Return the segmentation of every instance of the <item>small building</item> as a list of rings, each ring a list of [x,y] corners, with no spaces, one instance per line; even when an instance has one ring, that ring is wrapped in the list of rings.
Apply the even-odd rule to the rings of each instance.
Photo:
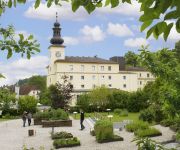
[[[34,98],[39,99],[40,89],[37,87],[33,85],[22,85],[24,86],[20,86],[19,93],[20,98],[22,96],[27,96],[25,95],[36,97]]]

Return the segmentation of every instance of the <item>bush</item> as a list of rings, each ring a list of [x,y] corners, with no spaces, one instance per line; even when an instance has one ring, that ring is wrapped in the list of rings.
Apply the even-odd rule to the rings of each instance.
[[[176,135],[176,141],[180,142],[180,130]]]
[[[78,95],[77,102],[77,106],[78,106],[84,110],[86,110],[86,112],[89,112],[90,110],[90,98],[89,94],[83,94],[79,96]]]
[[[7,109],[5,109],[2,111],[2,115],[10,114],[8,115],[12,116],[19,116],[20,114],[17,109],[11,108]]]
[[[113,126],[112,122],[101,120],[99,121],[97,121],[94,127],[96,138],[97,141],[100,142],[105,141],[103,140],[108,140],[113,139],[114,136],[113,131]]]
[[[73,135],[70,133],[63,131],[62,132],[58,132],[53,134],[52,132],[51,137],[54,141],[54,139],[60,139],[73,138]]]
[[[120,114],[120,116],[128,116],[128,111],[125,109],[123,109]]]
[[[140,112],[140,114],[139,119],[145,121],[146,121],[150,123],[152,123],[153,119],[154,121],[154,116],[152,110],[150,109],[146,109]]]
[[[114,113],[120,115],[122,111],[122,109],[120,109],[116,108],[115,110],[114,108]]]
[[[174,124],[176,122],[174,120],[170,119],[165,119],[163,120],[162,120],[160,124],[163,126],[168,127]]]
[[[56,149],[64,147],[68,147],[79,146],[80,145],[80,141],[75,137],[71,138],[65,139],[58,139],[54,140],[53,144]]]
[[[25,111],[33,113],[37,112],[36,111],[37,101],[34,97],[30,96],[23,96],[22,98],[21,96],[18,102],[18,109],[21,114]]]
[[[147,129],[140,129],[134,132],[135,135],[139,137],[150,137],[159,136],[163,134],[157,129],[155,128],[149,128]]]
[[[148,123],[142,122],[134,122],[132,123],[131,123],[127,125],[126,126],[126,130],[129,132],[134,132],[140,129],[144,130],[149,128],[149,127]]]
[[[56,109],[58,110],[51,109],[53,110],[42,112],[38,112],[34,115],[34,119],[35,118],[43,120],[68,120],[69,119],[68,112],[67,114],[64,110],[60,109]]]

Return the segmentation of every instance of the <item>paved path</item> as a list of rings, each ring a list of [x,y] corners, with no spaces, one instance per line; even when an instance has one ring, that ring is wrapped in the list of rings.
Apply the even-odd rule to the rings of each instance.
[[[25,145],[29,148],[33,147],[37,150],[39,150],[37,149],[42,146],[46,149],[44,150],[49,150],[53,148],[52,143],[53,142],[50,137],[51,128],[43,128],[40,126],[22,127],[22,120],[20,119],[18,120],[14,120],[2,122],[0,122],[0,150],[22,150],[22,146]],[[133,140],[134,136],[132,133],[129,133],[125,131],[126,130],[120,131],[116,130],[115,133],[120,135],[124,137],[124,141],[113,142],[109,143],[100,144],[95,141],[95,137],[91,136],[89,132],[90,132],[90,128],[87,123],[86,120],[84,124],[87,128],[83,131],[79,130],[80,126],[78,120],[73,120],[73,127],[61,127],[55,128],[55,132],[58,131],[65,131],[70,132],[75,136],[76,136],[80,139],[81,143],[81,147],[67,148],[60,148],[63,150],[135,150],[137,149],[135,143],[130,142]],[[29,129],[33,129],[36,131],[36,135],[32,137],[28,137],[28,131]],[[166,135],[170,134],[166,132]]]

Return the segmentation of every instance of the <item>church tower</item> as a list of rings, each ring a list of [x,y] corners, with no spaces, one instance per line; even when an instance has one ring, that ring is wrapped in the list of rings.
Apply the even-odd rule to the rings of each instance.
[[[53,36],[50,41],[51,45],[49,46],[50,56],[50,64],[55,64],[53,63],[57,60],[64,60],[65,58],[65,46],[63,45],[64,41],[61,36],[61,30],[60,23],[58,21],[58,17],[56,12],[56,22],[54,23],[53,32]]]
[[[56,69],[56,64],[54,62],[57,60],[65,60],[65,46],[63,45],[64,41],[61,36],[61,29],[60,24],[57,19],[57,12],[56,14],[56,22],[54,23],[53,32],[53,36],[50,41],[51,45],[49,46],[50,58],[50,62],[48,67],[47,68],[48,75],[47,76],[47,86],[48,88],[51,84],[55,84],[57,82],[56,75],[57,67]]]

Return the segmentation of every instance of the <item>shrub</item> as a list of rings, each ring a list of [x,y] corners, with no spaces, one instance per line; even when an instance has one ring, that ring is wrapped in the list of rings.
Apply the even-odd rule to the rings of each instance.
[[[75,137],[71,138],[65,139],[58,139],[54,140],[53,144],[56,149],[64,147],[68,147],[79,146],[80,145],[80,141]]]
[[[70,133],[63,131],[62,132],[52,133],[51,136],[52,139],[62,139],[65,138],[63,139],[69,138],[73,138],[73,135]]]
[[[145,130],[143,129],[148,129],[149,128],[148,123],[142,122],[135,122],[131,123],[127,125],[126,126],[126,130],[129,132],[134,132],[140,129]]]
[[[163,134],[157,129],[155,128],[148,128],[146,129],[140,129],[134,132],[135,135],[139,137],[150,137],[159,136]]]
[[[68,117],[68,112],[67,114],[64,110],[60,109],[56,109],[58,110],[51,109],[53,110],[42,112],[38,112],[34,115],[34,119],[35,118],[43,120],[68,120],[69,116]]]
[[[165,119],[163,120],[162,120],[160,124],[163,126],[168,127],[174,124],[175,123],[174,120],[170,119]]]
[[[122,109],[116,108],[115,110],[114,108],[114,113],[120,115],[122,111]]]
[[[178,133],[177,131],[176,137],[176,141],[179,141],[180,143],[180,130]]]
[[[139,119],[145,121],[146,121],[150,123],[152,123],[153,119],[154,121],[154,116],[152,110],[150,109],[146,109],[140,112],[140,114]]]
[[[120,114],[120,116],[128,116],[128,111],[125,109],[123,109]]]
[[[18,102],[18,109],[21,114],[25,111],[33,113],[36,112],[37,101],[34,97],[30,96],[23,96],[22,98],[21,96]]]
[[[101,141],[113,139],[113,126],[112,122],[101,120],[99,121],[97,121],[94,127],[95,131],[96,139],[98,142],[103,142]]]

